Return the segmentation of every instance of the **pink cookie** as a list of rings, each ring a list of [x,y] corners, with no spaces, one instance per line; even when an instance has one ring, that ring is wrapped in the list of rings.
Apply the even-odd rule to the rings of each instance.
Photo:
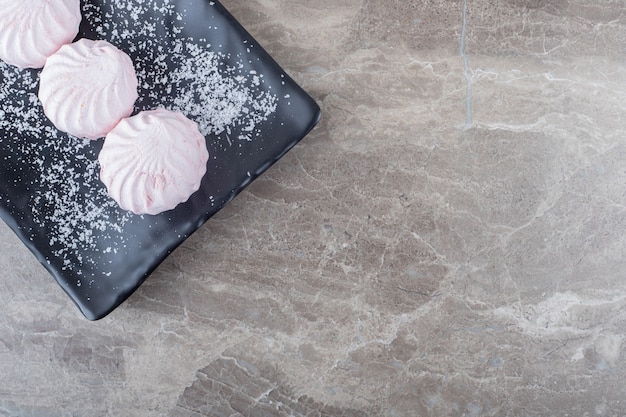
[[[42,102],[45,114],[58,129],[78,137],[93,139],[103,137],[116,126],[119,121],[132,113],[134,104],[138,97],[137,87],[138,83],[133,65],[129,56],[106,41],[95,41],[82,39],[74,43],[63,46],[58,52],[49,57],[40,76],[39,98]]]
[[[185,117],[182,113],[161,109],[150,111],[144,111],[135,116],[122,120],[106,137],[99,158],[101,167],[100,178],[107,188],[109,194],[119,205],[122,209],[129,210],[137,214],[156,214],[175,208],[179,203],[184,202],[199,188],[206,169],[208,154],[205,139],[199,131],[196,123]]]
[[[53,54],[63,45],[71,42],[77,35],[81,21],[80,0],[0,0],[0,58],[7,63],[22,68],[40,68],[44,66],[47,58]]]

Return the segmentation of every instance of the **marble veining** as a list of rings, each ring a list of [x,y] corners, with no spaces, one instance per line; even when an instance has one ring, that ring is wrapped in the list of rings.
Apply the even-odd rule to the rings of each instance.
[[[469,60],[465,50],[466,50],[467,24],[467,0],[463,0],[463,16],[461,36],[460,47],[460,54],[463,60],[464,66],[464,75],[466,83],[466,119],[464,129],[468,129],[471,128],[473,119],[472,112],[472,78],[470,74]]]
[[[128,301],[103,320],[89,323],[5,225],[0,229],[0,416],[347,416],[626,416],[626,8],[623,0],[423,0],[290,0],[223,0],[233,14],[322,107],[323,119],[308,137],[175,251]]]

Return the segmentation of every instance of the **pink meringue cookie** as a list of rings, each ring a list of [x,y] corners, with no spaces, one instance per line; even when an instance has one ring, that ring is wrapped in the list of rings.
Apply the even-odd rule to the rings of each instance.
[[[22,68],[40,68],[44,66],[47,58],[53,54],[63,45],[71,42],[77,36],[81,19],[80,0],[0,0],[0,58],[7,63]]]
[[[106,137],[98,159],[101,167],[100,178],[105,185],[109,194],[119,205],[122,209],[129,210],[137,214],[156,214],[173,209],[180,203],[185,202],[200,187],[202,179],[205,174],[208,155],[206,140],[198,130],[198,125],[180,113],[163,109],[144,111],[132,117],[122,120]]]
[[[138,82],[132,62],[128,55],[106,41],[95,41],[82,39],[74,43],[62,46],[54,55],[49,57],[40,77],[39,97],[46,115],[58,129],[78,137],[93,139],[103,137],[116,126],[121,119],[130,115],[138,96]]]

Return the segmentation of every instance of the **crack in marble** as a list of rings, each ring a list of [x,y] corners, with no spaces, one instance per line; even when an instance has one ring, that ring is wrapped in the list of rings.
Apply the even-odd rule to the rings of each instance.
[[[585,297],[573,292],[557,293],[537,304],[522,304],[516,303],[509,307],[501,307],[494,309],[489,313],[497,317],[513,320],[512,324],[520,328],[522,332],[536,338],[562,333],[568,334],[580,337],[592,335],[597,332],[601,331],[606,324],[592,321],[588,327],[583,327],[579,322],[584,319],[590,309],[602,309],[620,311],[626,304],[626,294],[619,292],[612,292],[612,299]]]
[[[469,60],[466,51],[467,20],[467,0],[463,0],[462,13],[462,28],[460,46],[460,55],[463,61],[464,69],[464,75],[466,83],[465,111],[466,115],[465,125],[463,129],[467,130],[471,128],[473,123],[472,102],[472,78],[470,73]]]
[[[285,376],[278,372],[267,370],[263,372],[252,364],[242,365],[239,359],[223,355],[206,367],[197,372],[195,381],[191,386],[187,387],[179,399],[176,409],[196,413],[194,415],[207,416],[226,415],[233,412],[237,415],[246,416],[266,415],[271,416],[287,416],[302,417],[310,415],[327,416],[368,416],[357,409],[335,407],[316,401],[305,394],[298,394],[284,385]]]

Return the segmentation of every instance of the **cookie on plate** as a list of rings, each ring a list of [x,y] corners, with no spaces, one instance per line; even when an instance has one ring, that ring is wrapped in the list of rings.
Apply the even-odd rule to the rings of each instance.
[[[0,58],[7,63],[22,68],[40,68],[44,66],[46,59],[57,51],[62,46],[71,42],[77,36],[81,19],[80,0],[0,0]]]
[[[156,214],[173,209],[179,204],[186,201],[200,186],[206,171],[206,164],[209,156],[204,136],[199,132],[197,124],[180,113],[163,109],[140,112],[132,117],[124,119],[106,136],[99,158],[101,169],[100,178],[107,188],[109,194],[119,205],[122,209],[129,210],[137,214]]]
[[[81,138],[96,139],[103,137],[116,126],[119,121],[131,114],[138,96],[138,82],[133,64],[129,56],[108,42],[101,40],[97,41],[82,39],[74,43],[62,46],[59,51],[49,57],[40,76],[39,98],[43,105],[44,113],[59,130]]]

